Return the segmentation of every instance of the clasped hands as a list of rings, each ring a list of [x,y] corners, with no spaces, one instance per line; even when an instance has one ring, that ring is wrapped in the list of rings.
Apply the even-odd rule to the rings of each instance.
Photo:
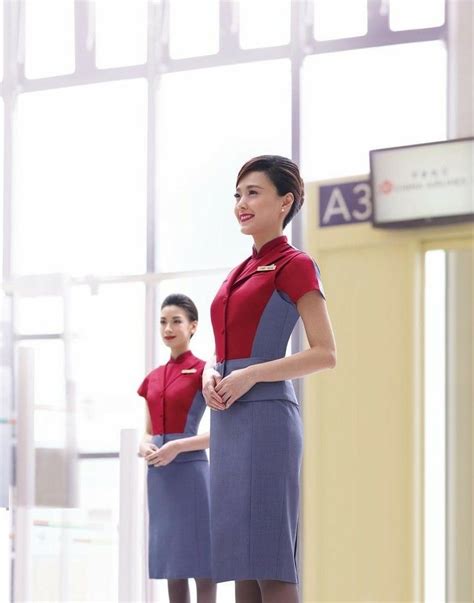
[[[208,369],[203,372],[202,387],[203,395],[206,403],[211,409],[218,410],[226,410],[238,399],[254,386],[256,382],[251,366],[234,370],[224,378],[213,368]]]
[[[180,453],[178,440],[172,440],[165,443],[160,447],[151,442],[142,443],[139,448],[139,453],[147,462],[149,466],[159,467],[168,465]]]

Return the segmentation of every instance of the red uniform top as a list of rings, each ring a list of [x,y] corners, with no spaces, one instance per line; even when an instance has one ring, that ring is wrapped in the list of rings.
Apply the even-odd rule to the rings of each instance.
[[[287,342],[299,315],[296,308],[296,303],[301,296],[310,290],[317,290],[325,298],[319,267],[311,256],[289,244],[286,235],[281,235],[264,244],[258,252],[253,245],[252,255],[232,270],[222,284],[211,305],[211,318],[215,339],[217,362],[253,357],[276,358],[285,356]]]
[[[175,358],[170,357],[167,363],[152,370],[145,378],[136,392],[146,399],[150,414],[153,431],[153,434],[175,434],[182,433],[188,436],[196,435],[199,424],[206,407],[201,388],[201,380],[205,362],[192,354],[190,349]]]

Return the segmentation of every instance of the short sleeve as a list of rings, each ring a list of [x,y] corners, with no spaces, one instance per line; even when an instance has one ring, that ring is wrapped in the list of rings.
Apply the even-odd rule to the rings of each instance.
[[[141,396],[146,398],[148,386],[148,381],[149,377],[147,375],[137,390],[137,393]]]
[[[319,267],[313,258],[306,253],[302,252],[287,262],[276,277],[275,281],[276,289],[286,293],[295,304],[302,295],[312,290],[318,290],[324,299],[326,299],[324,291]]]

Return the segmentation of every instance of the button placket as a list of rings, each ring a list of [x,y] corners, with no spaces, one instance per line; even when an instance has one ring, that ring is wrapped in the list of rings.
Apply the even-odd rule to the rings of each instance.
[[[226,321],[227,313],[228,295],[227,293],[224,295],[223,302],[224,309],[223,314],[224,315],[223,322],[224,326],[222,330],[223,340],[224,359],[223,370],[223,376],[225,376],[225,367],[227,355],[226,345],[227,341],[226,334]]]

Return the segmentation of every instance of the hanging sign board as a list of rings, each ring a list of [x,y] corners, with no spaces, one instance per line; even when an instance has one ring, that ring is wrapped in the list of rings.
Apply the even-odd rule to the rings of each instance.
[[[473,182],[474,160],[474,138],[467,138],[401,147],[370,150],[370,163],[373,209],[373,227],[406,227],[474,221],[474,197]]]

